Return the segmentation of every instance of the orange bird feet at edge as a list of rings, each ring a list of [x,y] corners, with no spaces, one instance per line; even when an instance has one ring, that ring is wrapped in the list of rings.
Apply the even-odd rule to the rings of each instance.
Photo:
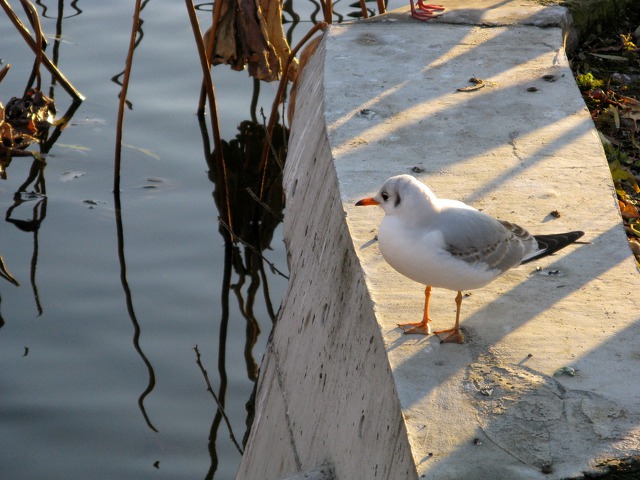
[[[432,333],[430,323],[422,321],[420,322],[412,323],[398,324],[398,328],[399,327],[404,330],[404,334],[418,334],[429,335]]]
[[[453,343],[464,344],[464,337],[458,328],[454,328],[442,330],[434,332],[440,339],[440,343]],[[448,333],[448,335],[443,338],[441,335]]]
[[[445,10],[445,7],[441,5],[431,4],[425,4],[422,0],[418,0],[417,5],[417,10],[414,4],[414,0],[410,0],[411,11],[411,15],[415,18],[419,20],[424,21],[434,18],[438,17],[441,13],[437,13]]]

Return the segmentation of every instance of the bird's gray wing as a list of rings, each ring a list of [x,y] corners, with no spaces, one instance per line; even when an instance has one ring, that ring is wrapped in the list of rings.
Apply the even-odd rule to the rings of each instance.
[[[445,216],[447,223],[441,226],[443,233],[447,252],[454,257],[472,265],[485,264],[487,269],[505,271],[520,264],[524,256],[530,251],[535,251],[537,245],[534,238],[524,229],[512,223],[497,220],[479,211],[459,209],[454,211],[450,209]]]

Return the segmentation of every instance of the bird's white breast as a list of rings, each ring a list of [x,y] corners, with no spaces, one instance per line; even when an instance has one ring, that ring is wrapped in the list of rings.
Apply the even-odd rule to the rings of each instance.
[[[479,288],[489,283],[502,273],[482,263],[470,264],[454,257],[447,251],[444,239],[440,230],[426,226],[414,226],[408,225],[396,216],[385,216],[380,226],[378,237],[380,250],[384,258],[396,271],[421,284],[458,291]]]

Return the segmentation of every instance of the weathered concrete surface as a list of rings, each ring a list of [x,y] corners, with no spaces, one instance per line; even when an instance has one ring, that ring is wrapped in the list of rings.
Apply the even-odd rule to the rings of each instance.
[[[256,407],[258,412],[238,479],[277,479],[325,462],[333,466],[337,478],[544,479],[574,478],[596,467],[597,461],[640,454],[640,317],[636,304],[640,281],[621,224],[609,171],[598,137],[567,65],[561,28],[518,25],[486,27],[394,20],[332,27],[306,72],[298,99],[285,181],[288,200],[285,227],[292,277],[262,368]],[[502,219],[515,221],[536,234],[581,229],[591,244],[571,246],[555,256],[513,271],[463,301],[462,325],[467,341],[465,345],[440,345],[438,339],[403,335],[395,324],[420,319],[423,288],[393,271],[381,258],[374,237],[383,213],[377,209],[353,207],[355,200],[372,194],[387,177],[413,171],[440,196],[460,199]],[[455,292],[435,289],[431,309],[436,329],[453,325]],[[475,75],[488,86],[475,92],[457,92]],[[553,375],[566,365],[576,369],[576,376]]]
[[[331,468],[323,465],[324,466],[302,473],[287,478],[286,480],[335,480],[335,477]]]

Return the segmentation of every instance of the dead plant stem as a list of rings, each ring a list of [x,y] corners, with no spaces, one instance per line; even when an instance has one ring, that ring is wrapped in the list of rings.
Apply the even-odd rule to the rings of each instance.
[[[29,0],[20,0],[23,7],[28,17],[35,34],[35,42],[38,47],[35,53],[36,58],[33,69],[36,79],[36,86],[37,90],[41,91],[41,77],[40,68],[42,63],[42,59],[44,44],[44,36],[37,11],[33,5]]]
[[[207,58],[210,64],[212,63],[216,41],[217,30],[222,4],[222,0],[216,0],[212,20],[212,25],[209,34],[206,51]],[[198,115],[203,115],[205,110],[205,104],[207,93],[205,82],[203,78],[199,103],[197,111]]]
[[[116,143],[114,167],[114,193],[118,193],[120,190],[121,153],[122,149],[122,134],[124,119],[124,112],[134,52],[137,33],[139,28],[141,4],[141,0],[136,0],[135,8],[129,46],[126,62],[119,102],[116,133]]]
[[[2,81],[10,69],[11,68],[11,64],[6,64],[0,71],[0,82]]]
[[[365,0],[359,0],[360,5],[362,14],[362,18],[367,19],[368,17],[368,11],[366,5]]]
[[[17,16],[6,0],[0,0],[0,5],[3,9],[10,20],[35,54],[38,55],[40,50],[42,57],[42,63],[60,83],[63,88],[73,97],[80,100],[84,100],[84,96],[74,88],[66,78],[51,61],[43,51],[42,53],[41,45],[38,45],[25,26]]]
[[[185,1],[201,63],[203,74],[209,105],[213,137],[216,174],[221,189],[222,203],[224,202],[224,209],[223,216],[230,226],[232,226],[232,220],[228,188],[226,165],[223,154],[222,147],[214,88],[211,72],[211,67],[210,60],[207,54],[195,9],[191,0],[185,0]],[[232,234],[231,240],[235,241]]]
[[[321,5],[323,9],[323,12],[324,20],[327,24],[331,24],[333,23],[332,18],[333,8],[332,4],[332,0],[320,0]]]

